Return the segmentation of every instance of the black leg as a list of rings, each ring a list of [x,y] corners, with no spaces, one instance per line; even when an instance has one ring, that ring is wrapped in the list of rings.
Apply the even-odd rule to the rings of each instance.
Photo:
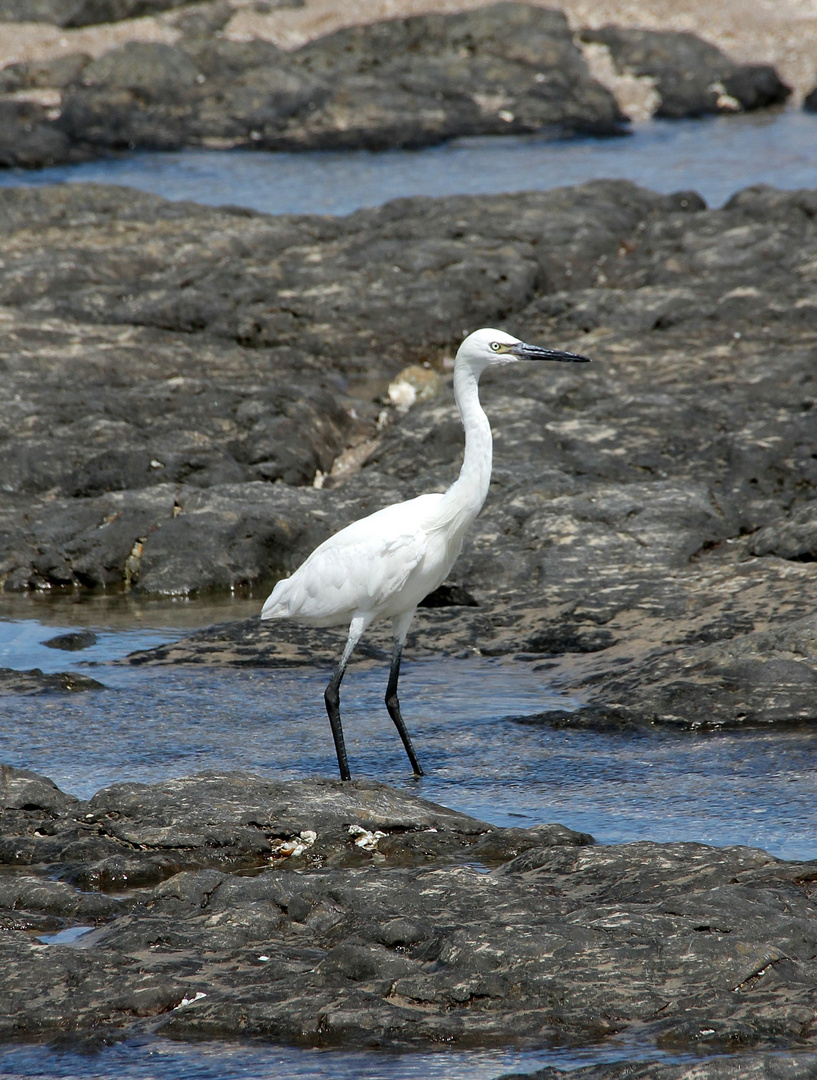
[[[402,648],[402,642],[395,637],[395,643],[385,700],[389,714],[399,733],[413,769],[415,776],[423,776],[424,773],[417,759],[412,743],[401,714],[397,690],[400,668]]]
[[[351,779],[340,715],[340,686],[345,670],[346,665],[341,662],[337,667],[325,691],[324,698],[335,745],[341,779],[345,781]]]
[[[324,694],[325,702],[335,746],[341,779],[347,781],[351,779],[340,716],[340,686],[351,655],[371,619],[356,617],[351,622],[347,641],[341,658]]]

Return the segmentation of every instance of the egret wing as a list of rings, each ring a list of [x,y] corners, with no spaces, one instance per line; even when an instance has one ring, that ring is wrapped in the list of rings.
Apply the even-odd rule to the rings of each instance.
[[[413,515],[406,513],[406,503],[386,509],[350,525],[321,544],[291,577],[279,583],[264,608],[263,617],[299,617],[310,620],[346,620],[355,612],[377,612],[390,598],[400,591],[426,552],[427,540],[424,530],[410,519]]]

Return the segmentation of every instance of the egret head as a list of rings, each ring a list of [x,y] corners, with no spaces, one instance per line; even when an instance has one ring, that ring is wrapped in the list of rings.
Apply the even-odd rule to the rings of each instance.
[[[568,352],[527,344],[500,329],[484,328],[471,333],[463,342],[457,353],[456,364],[464,363],[479,375],[487,366],[503,365],[524,360],[571,362],[590,362],[589,358]]]

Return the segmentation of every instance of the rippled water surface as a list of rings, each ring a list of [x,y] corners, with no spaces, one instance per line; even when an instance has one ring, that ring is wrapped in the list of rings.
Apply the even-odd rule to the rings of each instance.
[[[694,188],[713,206],[721,205],[733,192],[751,184],[766,183],[784,188],[813,187],[817,181],[817,116],[791,111],[687,121],[656,121],[636,126],[630,136],[608,139],[583,138],[555,142],[529,137],[469,139],[422,150],[293,153],[200,151],[137,154],[75,166],[61,166],[34,172],[0,171],[0,186],[71,181],[92,181],[129,185],[173,199],[188,199],[214,205],[234,204],[272,213],[312,213],[343,214],[401,196],[493,193],[552,188],[603,177],[628,179],[663,193]]]
[[[537,1051],[441,1051],[432,1053],[392,1054],[377,1052],[314,1051],[265,1046],[261,1044],[239,1045],[204,1042],[191,1045],[163,1039],[138,1041],[132,1040],[91,1053],[49,1050],[39,1047],[15,1047],[0,1049],[0,1076],[50,1077],[67,1080],[80,1076],[85,1080],[115,1077],[119,1080],[341,1080],[489,1080],[511,1071],[531,1072],[547,1065],[565,1069],[602,1062],[633,1059],[633,1046],[625,1042],[599,1047]],[[693,1057],[669,1055],[641,1048],[637,1060],[692,1061]]]
[[[597,732],[522,724],[511,718],[571,705],[533,665],[486,658],[407,660],[400,685],[405,712],[427,777],[411,778],[402,746],[383,706],[387,664],[354,660],[344,683],[343,707],[352,774],[382,779],[499,825],[528,825],[554,820],[592,834],[601,842],[695,840],[709,843],[757,845],[785,858],[817,858],[817,732],[806,730],[719,733]],[[0,621],[0,666],[86,670],[107,687],[104,691],[0,698],[0,760],[47,774],[63,788],[85,798],[118,779],[151,782],[206,769],[247,769],[288,778],[336,774],[336,761],[322,700],[329,669],[289,669],[128,666],[84,661],[113,659],[132,650],[180,636],[179,626],[163,625],[160,607],[137,629],[98,627],[98,645],[79,653],[66,653],[41,646],[56,630],[38,620]],[[256,604],[241,604],[235,614],[256,610]]]

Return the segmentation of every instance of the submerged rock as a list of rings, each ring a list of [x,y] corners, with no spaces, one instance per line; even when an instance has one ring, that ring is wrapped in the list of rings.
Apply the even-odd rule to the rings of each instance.
[[[104,685],[91,677],[75,672],[45,673],[40,669],[21,670],[0,667],[0,696],[8,694],[36,694],[54,692],[72,693],[93,690],[105,689]]]
[[[44,646],[69,651],[80,651],[96,644],[98,639],[97,634],[91,631],[76,631],[57,635],[43,642]]]
[[[502,830],[375,782],[271,781],[246,773],[206,774],[157,785],[121,784],[103,790],[86,803],[58,797],[47,780],[5,769],[0,861],[15,872],[0,875],[2,979],[0,1036],[82,1034],[150,1029],[176,1038],[253,1037],[312,1046],[434,1047],[441,1043],[471,1046],[596,1039],[627,1030],[675,1049],[791,1045],[810,1048],[814,1039],[817,863],[785,863],[755,849],[643,843],[596,848],[588,837],[554,825]],[[91,920],[98,928],[79,947],[41,944],[33,935],[51,927]]]

